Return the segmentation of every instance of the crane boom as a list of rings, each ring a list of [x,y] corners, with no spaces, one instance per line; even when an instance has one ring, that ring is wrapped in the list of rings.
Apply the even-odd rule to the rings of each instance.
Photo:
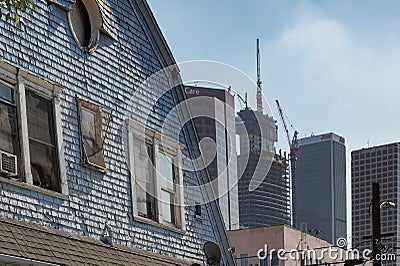
[[[292,141],[290,140],[290,136],[286,122],[284,116],[282,109],[278,100],[275,100],[277,105],[279,114],[285,131],[286,136],[290,149],[290,175],[291,191],[292,197],[291,197],[292,219],[292,225],[296,227],[297,221],[296,206],[295,201],[296,203],[295,195],[294,190],[295,192],[296,168],[297,154],[299,150],[298,145],[298,131],[294,130]]]
[[[287,139],[289,147],[291,147],[290,137],[286,122],[284,118],[283,112],[280,105],[279,101],[277,99],[275,100],[277,105],[278,110],[282,123],[284,127],[285,132]]]
[[[236,95],[240,101],[242,101],[245,105],[245,110],[248,110],[249,109],[248,105],[247,96],[247,91],[245,94],[245,98],[243,99],[240,94],[237,93]]]

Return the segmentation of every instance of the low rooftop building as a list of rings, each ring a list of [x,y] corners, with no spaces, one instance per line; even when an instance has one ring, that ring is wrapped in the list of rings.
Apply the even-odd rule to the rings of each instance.
[[[344,261],[350,258],[354,258],[354,253],[346,251],[338,247],[334,246],[328,242],[319,238],[285,225],[276,225],[278,226],[263,227],[230,231],[228,233],[232,245],[234,250],[237,265],[242,266],[279,266],[288,266],[321,264],[327,262],[335,262]]]

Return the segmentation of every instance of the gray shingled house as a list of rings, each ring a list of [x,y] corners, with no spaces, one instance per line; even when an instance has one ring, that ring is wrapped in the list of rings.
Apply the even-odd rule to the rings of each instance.
[[[147,3],[143,0],[36,0],[36,11],[20,14],[21,22],[17,25],[0,20],[0,265],[204,265],[206,260],[203,250],[204,242],[211,241],[218,245],[222,254],[222,265],[234,265],[234,259],[228,251],[230,246],[218,206],[215,202],[208,203],[207,199],[212,191],[195,188],[209,181],[208,172],[190,170],[199,150],[192,123],[181,124],[183,117],[187,116],[188,109],[174,107],[185,101],[178,68]],[[168,67],[167,71],[157,72]]]

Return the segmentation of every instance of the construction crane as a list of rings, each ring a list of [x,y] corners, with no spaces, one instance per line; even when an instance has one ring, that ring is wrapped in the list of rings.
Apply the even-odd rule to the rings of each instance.
[[[244,100],[240,95],[240,94],[237,93],[235,94],[238,98],[240,100],[239,103],[242,102],[243,102],[243,103],[245,106],[245,110],[249,110],[247,98],[247,92],[246,91],[245,96]]]
[[[257,111],[261,113],[263,112],[262,99],[262,91],[261,87],[262,81],[261,83],[260,59],[259,40],[257,37],[257,45],[256,43],[257,49],[256,55],[257,59]]]
[[[292,140],[291,140],[288,128],[286,123],[284,114],[278,100],[276,100],[276,102],[278,110],[282,123],[283,124],[286,136],[290,149],[290,171],[291,177],[292,199],[292,210],[293,222],[292,220],[293,226],[296,226],[296,218],[295,197],[295,193],[294,195],[295,187],[295,174],[296,166],[297,154],[299,150],[298,143],[298,131],[294,130],[293,136]]]
[[[278,100],[275,100],[277,105],[279,115],[280,115],[281,120],[284,127],[286,137],[290,148],[290,152],[292,153],[293,151],[296,155],[298,151],[298,141],[297,139],[298,135],[298,131],[296,130],[294,130],[294,132],[292,140],[290,140],[290,135],[288,129],[283,111]]]

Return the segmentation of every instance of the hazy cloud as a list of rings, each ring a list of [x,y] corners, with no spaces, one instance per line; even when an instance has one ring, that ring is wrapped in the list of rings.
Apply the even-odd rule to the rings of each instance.
[[[383,39],[386,35],[378,34],[381,38],[368,42],[363,42],[362,37],[357,30],[347,28],[337,20],[325,16],[318,10],[309,11],[301,9],[294,18],[291,26],[284,29],[278,39],[264,47],[263,53],[267,56],[267,78],[265,82],[275,97],[281,97],[287,112],[300,130],[302,134],[319,133],[327,131],[334,131],[345,136],[348,142],[348,148],[352,149],[364,147],[369,139],[373,145],[399,140],[396,133],[400,131],[400,124],[392,122],[393,117],[400,114],[397,103],[400,93],[398,89],[400,82],[400,47],[398,46],[400,35],[393,32]]]

